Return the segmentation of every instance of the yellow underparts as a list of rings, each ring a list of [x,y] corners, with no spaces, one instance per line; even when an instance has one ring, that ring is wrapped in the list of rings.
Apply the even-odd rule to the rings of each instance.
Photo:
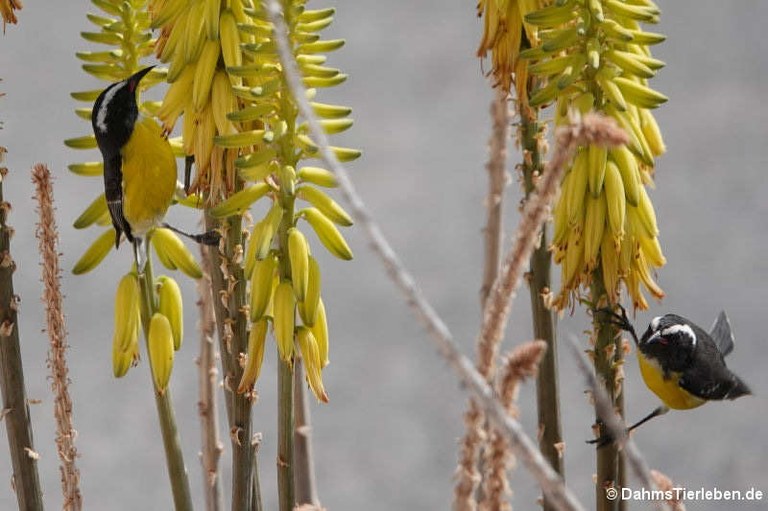
[[[169,143],[163,136],[159,125],[152,118],[140,118],[136,123],[132,134],[122,151],[123,195],[123,213],[135,236],[141,236],[161,221],[172,201],[175,192],[177,176],[176,161]]]
[[[665,379],[664,373],[658,363],[645,357],[642,353],[638,352],[638,359],[641,373],[646,384],[664,403],[667,406],[672,409],[689,409],[697,407],[704,404],[704,400],[693,395],[678,385],[681,374],[677,373],[672,373]]]

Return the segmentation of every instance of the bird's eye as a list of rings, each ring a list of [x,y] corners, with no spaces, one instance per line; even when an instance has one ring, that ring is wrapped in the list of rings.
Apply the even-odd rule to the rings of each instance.
[[[668,345],[669,343],[669,339],[666,337],[659,337],[658,340],[659,343],[663,345]]]

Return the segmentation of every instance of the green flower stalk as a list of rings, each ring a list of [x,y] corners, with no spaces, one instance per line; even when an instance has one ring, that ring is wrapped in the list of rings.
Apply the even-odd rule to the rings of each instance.
[[[351,259],[352,253],[337,226],[352,225],[348,214],[321,189],[336,185],[331,172],[305,163],[317,156],[317,148],[298,116],[298,109],[282,75],[270,23],[261,5],[245,0],[185,2],[181,0],[152,1],[153,25],[161,30],[155,52],[160,60],[169,64],[168,80],[171,84],[158,113],[168,133],[180,122],[185,155],[195,162],[196,171],[190,189],[201,196],[209,226],[218,228],[224,236],[219,251],[212,256],[213,282],[221,344],[231,426],[234,432],[233,509],[248,505],[250,454],[250,407],[267,344],[266,339],[271,324],[279,360],[279,476],[281,509],[292,509],[295,503],[293,484],[293,384],[294,358],[302,356],[308,385],[318,400],[325,402],[328,398],[322,383],[322,370],[328,359],[328,331],[320,287],[320,269],[311,252],[304,225],[308,224],[325,248],[341,259]],[[338,85],[347,78],[339,70],[325,66],[325,53],[342,47],[342,40],[321,40],[319,33],[333,21],[334,9],[307,10],[303,0],[283,3],[294,52],[312,96],[320,88]],[[352,126],[349,107],[313,103],[328,133],[338,133]],[[260,206],[261,217],[245,232],[244,221],[253,205]],[[347,162],[360,156],[359,151],[339,147],[334,152]]]

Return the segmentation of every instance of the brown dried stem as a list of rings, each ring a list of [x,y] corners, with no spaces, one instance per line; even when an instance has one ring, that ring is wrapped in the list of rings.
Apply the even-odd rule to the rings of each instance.
[[[488,173],[488,194],[486,200],[487,216],[484,231],[484,238],[485,242],[484,253],[485,258],[482,284],[480,292],[481,306],[484,307],[492,286],[496,279],[499,268],[503,238],[502,222],[503,206],[503,194],[510,177],[506,171],[507,149],[507,144],[510,134],[510,116],[507,94],[498,89],[497,96],[491,104],[492,132],[489,142],[489,159],[486,165],[486,169]]]
[[[486,446],[484,463],[485,473],[482,497],[478,508],[483,511],[511,511],[512,507],[507,498],[511,494],[508,478],[508,473],[514,466],[515,461],[506,438],[495,429],[490,432],[490,445]],[[547,348],[547,342],[539,340],[535,340],[516,347],[508,356],[502,370],[501,379],[498,386],[501,403],[510,415],[517,418],[520,413],[516,404],[519,386],[526,378],[534,377],[537,373],[541,359]]]
[[[76,464],[78,453],[75,443],[77,433],[73,425],[72,400],[69,391],[69,372],[66,357],[66,351],[68,347],[61,289],[58,244],[58,234],[54,212],[52,183],[50,170],[44,164],[36,164],[32,171],[32,180],[35,185],[39,217],[36,233],[42,258],[42,279],[44,286],[44,293],[42,299],[46,309],[46,321],[50,347],[48,358],[48,366],[51,372],[51,383],[54,396],[54,414],[56,422],[56,437],[55,441],[59,458],[64,510],[79,511],[82,507],[82,498],[79,486],[80,474]]]
[[[670,492],[671,497],[665,501],[670,508],[670,511],[687,511],[684,502],[675,496],[675,488],[677,487],[670,478],[660,471],[655,470],[651,470],[650,475],[658,488],[660,490],[664,492]]]
[[[484,229],[484,265],[482,285],[480,290],[481,308],[485,307],[488,296],[498,274],[503,233],[502,229],[503,193],[508,180],[506,169],[507,145],[510,132],[510,119],[507,94],[499,90],[497,96],[491,104],[492,132],[489,142],[489,159],[486,165],[489,177],[489,190],[486,200],[487,214],[486,225]],[[478,458],[480,450],[487,440],[487,433],[483,416],[475,403],[471,400],[464,415],[465,433],[460,443],[459,461],[455,476],[454,499],[453,509],[457,511],[473,511],[476,507],[475,493],[481,478],[478,468]],[[479,343],[477,349],[477,369],[490,383],[493,377],[495,356],[499,345],[490,343]]]
[[[217,354],[213,339],[215,326],[212,298],[212,288],[207,253],[208,247],[201,245],[201,253],[204,269],[203,277],[197,281],[200,340],[200,354],[197,362],[199,373],[199,396],[198,409],[201,423],[202,445],[201,457],[204,479],[203,490],[207,511],[217,511],[223,508],[223,504],[218,466],[223,447],[219,435],[216,393],[219,373],[216,364]]]
[[[12,485],[16,493],[19,509],[35,511],[44,509],[37,465],[38,456],[34,449],[32,427],[26,393],[20,347],[17,312],[19,299],[14,293],[12,276],[16,267],[10,252],[10,240],[14,230],[5,223],[12,206],[4,201],[2,186],[8,170],[0,166],[0,390],[2,394],[2,409],[0,409],[0,419],[5,422],[13,472]],[[0,148],[0,163],[2,163],[5,148]]]
[[[355,188],[347,172],[332,152],[327,138],[306,98],[304,86],[287,38],[287,32],[278,0],[268,0],[266,11],[273,25],[278,54],[288,83],[299,108],[308,123],[310,134],[319,147],[319,155],[336,175],[342,193],[349,204],[352,215],[369,239],[371,248],[381,260],[389,276],[400,290],[416,316],[422,321],[436,345],[439,353],[455,372],[468,391],[472,393],[491,421],[508,440],[512,449],[539,483],[545,493],[551,497],[554,506],[561,511],[584,509],[564,483],[561,477],[549,465],[517,421],[508,415],[496,397],[493,389],[478,372],[468,358],[460,353],[450,331],[423,294],[371,216]],[[565,167],[577,144],[593,139],[606,141],[623,139],[624,135],[615,124],[593,115],[580,120],[576,119],[572,125],[561,127],[558,131],[558,147],[546,173],[548,178],[540,181],[537,193],[527,205],[525,216],[535,215],[540,223],[533,229],[534,235],[546,216],[535,212],[539,209],[545,211],[556,192]]]

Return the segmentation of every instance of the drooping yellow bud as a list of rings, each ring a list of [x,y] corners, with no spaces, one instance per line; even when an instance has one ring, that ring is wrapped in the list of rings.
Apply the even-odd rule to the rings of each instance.
[[[268,327],[268,318],[262,318],[252,324],[249,336],[246,362],[241,379],[238,386],[237,393],[243,393],[250,389],[258,378],[263,361],[265,349],[266,338]]]
[[[307,327],[298,327],[296,336],[303,360],[306,373],[306,378],[310,388],[318,400],[325,403],[329,401],[323,385],[322,378],[322,362],[319,351],[317,342],[311,331]]]
[[[161,276],[157,278],[158,312],[164,315],[168,320],[173,334],[174,348],[177,351],[181,346],[183,339],[183,307],[181,291],[176,281],[170,277],[166,276]]]
[[[168,385],[173,366],[174,352],[174,344],[171,326],[167,318],[162,313],[155,313],[151,319],[148,336],[148,347],[151,369],[156,391],[161,394],[163,394]]]

